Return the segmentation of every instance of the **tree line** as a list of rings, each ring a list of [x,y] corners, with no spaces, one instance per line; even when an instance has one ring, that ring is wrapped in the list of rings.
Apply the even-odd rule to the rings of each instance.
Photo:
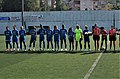
[[[47,4],[43,3],[42,0],[24,0],[24,10],[27,11],[58,11],[65,10],[69,10],[69,9],[63,2],[62,4],[62,0],[57,0],[56,3],[56,8],[53,8]],[[0,12],[21,12],[22,10],[22,0],[0,0]]]
[[[63,0],[56,0],[56,6],[57,7],[53,8],[49,5],[43,2],[41,1],[43,0],[24,0],[24,10],[27,11],[62,11],[71,10],[71,8],[64,3]],[[22,10],[22,0],[0,0],[0,12],[21,12]],[[120,8],[118,5],[116,8],[116,5],[113,9],[113,10],[116,9],[114,10],[119,10]],[[116,1],[120,1],[118,0],[117,0]],[[118,3],[120,2],[116,2]]]

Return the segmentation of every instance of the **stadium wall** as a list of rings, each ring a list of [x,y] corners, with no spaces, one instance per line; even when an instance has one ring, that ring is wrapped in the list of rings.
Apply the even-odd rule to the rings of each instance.
[[[65,24],[66,26],[66,28],[73,27],[75,29],[76,24],[79,24],[83,29],[84,27],[84,25],[88,25],[90,28],[91,31],[91,28],[96,22],[100,27],[103,26],[107,29],[109,29],[112,24],[116,24],[114,25],[118,28],[120,28],[120,11],[118,10],[116,11],[59,11],[43,12],[24,12],[24,19],[26,27],[28,28],[28,26],[39,26],[41,24],[45,26],[51,26],[52,30],[54,25],[58,25],[59,30],[60,29],[62,24]],[[13,25],[17,25],[17,29],[18,28],[22,25],[21,15],[21,12],[1,12],[0,15],[0,34],[3,34],[6,26],[10,26],[10,28],[11,30]]]

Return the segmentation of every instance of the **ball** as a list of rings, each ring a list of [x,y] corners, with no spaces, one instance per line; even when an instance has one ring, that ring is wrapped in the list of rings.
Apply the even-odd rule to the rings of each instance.
[[[88,35],[92,35],[92,32],[88,32]]]
[[[88,34],[88,32],[85,32],[85,34]]]
[[[101,48],[105,50],[105,47],[103,47]]]
[[[101,47],[103,48],[100,48],[100,50],[105,50],[105,47]]]
[[[120,35],[120,32],[118,31],[115,33],[118,35]]]

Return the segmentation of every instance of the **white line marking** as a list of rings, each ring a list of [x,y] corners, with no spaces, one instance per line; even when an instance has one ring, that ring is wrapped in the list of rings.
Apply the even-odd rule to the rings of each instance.
[[[87,73],[84,77],[84,79],[89,79],[89,78],[91,75],[93,71],[97,65],[102,56],[104,52],[104,50],[102,51],[101,52],[98,57],[95,61],[94,63]],[[107,45],[109,45],[111,43],[109,42]]]
[[[84,79],[89,79],[90,76],[97,65],[99,61],[103,54],[103,52],[101,52],[98,57],[95,61],[94,63],[90,69],[84,77]]]

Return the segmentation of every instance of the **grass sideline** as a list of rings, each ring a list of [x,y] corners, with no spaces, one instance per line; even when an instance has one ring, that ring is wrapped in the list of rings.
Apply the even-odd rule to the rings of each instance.
[[[11,51],[8,52],[4,51],[0,51],[0,53],[13,54],[22,53],[20,54],[26,53],[31,54],[35,53],[40,54],[44,53],[53,54],[57,54],[61,53],[66,54],[75,54],[80,53],[84,55],[84,54],[88,54],[101,53],[101,51],[97,51],[91,50],[93,51],[15,51],[9,52]],[[120,53],[120,50],[115,50],[117,51],[103,51],[103,53]]]

